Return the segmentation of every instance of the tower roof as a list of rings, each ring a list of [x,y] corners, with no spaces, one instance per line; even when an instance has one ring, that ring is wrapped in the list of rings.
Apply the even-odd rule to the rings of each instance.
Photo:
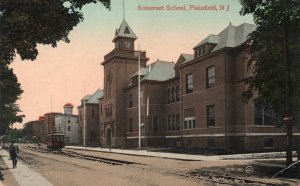
[[[113,42],[119,37],[124,37],[128,38],[137,39],[137,37],[132,30],[128,24],[125,20],[124,18],[123,20],[119,28],[119,29],[116,30],[115,36],[113,40]]]
[[[43,116],[39,116],[39,120],[38,118],[39,121],[45,120],[45,117]]]
[[[69,103],[66,103],[63,107],[63,108],[70,107],[68,108],[73,108],[74,107],[73,104]]]

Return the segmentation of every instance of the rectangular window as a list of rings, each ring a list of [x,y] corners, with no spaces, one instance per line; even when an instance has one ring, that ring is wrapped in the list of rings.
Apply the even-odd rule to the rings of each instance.
[[[69,137],[65,137],[65,142],[69,142]]]
[[[176,91],[176,100],[177,102],[180,101],[180,90],[178,85],[177,84]]]
[[[207,148],[210,149],[214,149],[215,147],[215,139],[208,139],[207,142]]]
[[[274,125],[279,122],[278,118],[275,113],[270,107],[263,103],[263,101],[257,100],[255,101],[254,102],[254,109],[255,125]]]
[[[187,117],[189,118],[185,118],[184,125],[184,129],[192,129],[196,127],[195,124],[195,117]]]
[[[133,119],[131,118],[129,118],[128,125],[128,132],[133,132]]]
[[[153,131],[158,131],[158,117],[157,116],[153,116],[152,121]]]
[[[95,111],[96,110],[92,109],[92,116],[93,120],[95,116]]]
[[[68,126],[68,131],[71,131],[71,126]]]
[[[172,115],[172,130],[174,131],[176,129],[175,122],[175,115]]]
[[[207,107],[207,127],[210,127],[215,126],[215,107],[214,105],[210,105],[208,106]]]
[[[171,92],[170,88],[168,88],[167,93],[168,104],[169,103],[171,103]]]
[[[128,97],[128,105],[129,107],[133,107],[133,100],[132,95],[131,93]]]
[[[178,113],[176,116],[176,130],[179,130],[180,128],[180,116]]]
[[[144,103],[144,98],[143,91],[141,91],[140,94],[140,104],[143,105]]]
[[[141,127],[140,125],[141,129],[141,133],[144,133],[145,132],[145,128],[144,123],[141,123]]]
[[[215,81],[215,67],[213,66],[209,67],[206,69],[206,82],[207,88],[210,88],[214,85]]]
[[[171,131],[172,127],[171,118],[171,116],[168,116],[167,119],[167,125],[168,131]]]
[[[172,94],[171,98],[172,102],[175,102],[176,94],[175,96],[176,93],[174,87],[170,90],[172,90],[171,94]]]
[[[193,74],[191,73],[189,74],[187,74],[186,77],[186,93],[190,93],[193,92]]]
[[[273,138],[264,138],[264,148],[273,148],[274,146],[273,142]]]

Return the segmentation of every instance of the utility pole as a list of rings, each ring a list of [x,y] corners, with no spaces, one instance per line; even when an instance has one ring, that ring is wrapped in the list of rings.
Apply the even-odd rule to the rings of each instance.
[[[288,55],[287,41],[288,35],[286,26],[287,26],[285,22],[283,22],[283,52],[284,70],[285,98],[285,115],[283,119],[284,123],[286,127],[286,153],[286,166],[290,166],[288,165],[292,164],[292,125],[291,121],[292,117],[291,118],[290,98],[290,65],[288,59]]]
[[[85,90],[85,80],[84,83],[84,96],[83,100],[84,98],[83,102],[84,106],[83,104],[83,146],[86,146],[86,140],[85,142],[86,138],[85,140],[86,136],[86,105]]]
[[[141,149],[141,110],[140,89],[141,89],[140,84],[140,57],[141,53],[140,55],[141,52],[139,47],[138,65],[138,148]]]

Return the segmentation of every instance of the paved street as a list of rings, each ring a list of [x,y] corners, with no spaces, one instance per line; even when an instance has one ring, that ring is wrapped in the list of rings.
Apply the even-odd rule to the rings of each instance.
[[[274,161],[246,160],[222,160],[212,157],[202,161],[198,160],[180,160],[180,158],[176,158],[177,154],[167,153],[173,157],[165,158],[161,153],[157,153],[155,157],[145,156],[139,156],[127,154],[102,152],[100,150],[96,151],[92,148],[88,149],[66,149],[61,152],[50,153],[44,149],[33,146],[29,148],[25,145],[19,145],[21,151],[17,169],[11,169],[11,163],[8,159],[8,154],[5,150],[0,150],[1,156],[8,168],[4,172],[6,180],[2,183],[7,186],[28,185],[39,185],[43,186],[52,185],[64,186],[69,185],[87,185],[91,186],[106,185],[170,185],[174,186],[181,185],[220,185],[216,180],[216,176],[209,176],[209,178],[202,175],[195,179],[195,173],[205,172],[206,175],[209,172],[218,173],[246,179],[254,180],[258,183],[269,181],[268,175],[256,176],[261,173],[257,164],[265,163],[269,166],[273,166]],[[299,180],[291,179],[283,181],[278,179],[274,179],[269,182],[275,185],[296,185],[300,184]],[[250,165],[254,168],[254,172],[246,173],[244,168]],[[280,167],[269,167],[270,171],[275,168],[280,169]],[[141,150],[140,153],[146,153]],[[123,151],[121,150],[112,150],[115,151]],[[268,169],[263,170],[265,173]],[[203,158],[205,156],[198,156]]]

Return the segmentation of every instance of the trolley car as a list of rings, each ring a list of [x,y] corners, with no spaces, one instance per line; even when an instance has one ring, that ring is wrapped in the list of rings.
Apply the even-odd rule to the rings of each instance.
[[[53,150],[59,150],[65,147],[64,138],[64,134],[60,133],[51,133],[53,134],[48,134],[46,140],[46,142],[48,149]]]

